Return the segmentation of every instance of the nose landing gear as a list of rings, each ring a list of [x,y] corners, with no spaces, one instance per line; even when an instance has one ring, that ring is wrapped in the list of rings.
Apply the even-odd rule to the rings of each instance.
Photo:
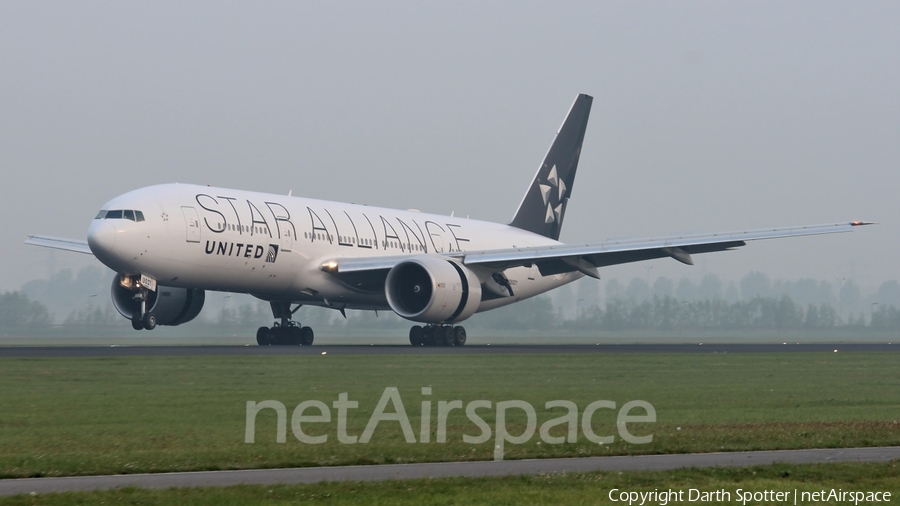
[[[425,326],[413,326],[410,330],[409,336],[410,344],[414,346],[461,346],[465,345],[467,336],[465,328],[461,326],[443,325],[436,325],[432,324]]]
[[[304,327],[298,322],[292,321],[291,317],[302,306],[298,305],[292,310],[290,307],[290,302],[274,301],[270,303],[275,318],[280,319],[280,321],[274,323],[272,327],[260,327],[257,332],[257,342],[259,346],[280,345],[312,345],[314,340],[314,331],[309,327]]]
[[[153,330],[157,325],[157,319],[155,313],[146,311],[148,293],[147,289],[142,287],[135,295],[134,299],[139,302],[139,310],[133,313],[131,318],[132,328],[135,330]]]

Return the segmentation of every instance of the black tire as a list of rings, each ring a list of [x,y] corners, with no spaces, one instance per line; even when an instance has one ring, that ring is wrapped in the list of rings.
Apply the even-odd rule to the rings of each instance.
[[[454,346],[464,346],[466,342],[467,336],[464,327],[460,326],[454,328]]]
[[[138,313],[135,313],[131,319],[131,324],[133,329],[136,330],[143,330],[144,328],[143,324],[142,319]]]
[[[434,335],[435,337],[434,327],[427,326],[422,328],[422,344],[425,346],[433,346],[435,343]]]
[[[287,327],[273,327],[269,335],[269,341],[271,345],[283,345],[287,344],[289,338],[288,331]]]
[[[453,346],[455,337],[454,328],[455,327],[449,326],[440,328],[440,335],[442,336],[441,345],[446,346]]]
[[[300,339],[299,344],[306,346],[312,345],[314,341],[314,334],[313,330],[309,327],[302,327],[300,330]]]
[[[149,330],[153,330],[157,325],[157,320],[156,316],[151,312],[147,312],[143,317],[142,321],[144,329]]]
[[[256,338],[259,346],[266,346],[270,345],[269,332],[269,327],[260,327],[257,332]]]
[[[416,325],[416,326],[411,327],[409,334],[409,340],[411,345],[416,346],[421,346],[423,343],[423,330],[421,326]]]
[[[288,337],[288,344],[297,346],[301,345],[302,341],[302,336],[301,332],[302,332],[300,327],[290,327],[287,329]]]

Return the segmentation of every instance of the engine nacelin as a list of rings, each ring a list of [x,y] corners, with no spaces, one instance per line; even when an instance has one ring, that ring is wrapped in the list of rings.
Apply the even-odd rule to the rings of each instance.
[[[205,290],[157,286],[157,290],[149,292],[146,304],[146,310],[155,314],[158,325],[175,326],[192,320],[199,314],[205,301]],[[135,313],[140,311],[140,301],[134,298],[137,292],[126,283],[122,283],[124,277],[120,274],[115,277],[111,288],[113,304],[118,312],[130,320]]]
[[[387,300],[393,310],[399,315],[409,320],[426,323],[452,323],[462,321],[474,314],[481,301],[481,285],[479,279],[472,271],[456,262],[440,257],[421,255],[404,261],[394,266],[387,275],[385,286]]]

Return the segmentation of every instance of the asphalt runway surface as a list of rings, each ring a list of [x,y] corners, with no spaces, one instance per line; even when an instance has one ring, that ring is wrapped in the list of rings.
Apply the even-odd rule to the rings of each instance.
[[[407,464],[222,471],[47,478],[35,478],[0,480],[0,496],[21,494],[112,489],[126,487],[155,488],[182,487],[220,487],[244,484],[301,484],[342,481],[374,481],[453,477],[486,477],[573,472],[612,471],[643,471],[698,467],[725,467],[767,465],[777,463],[885,462],[900,459],[900,447],[875,447],[871,448],[823,449],[718,453],[545,459]]]
[[[631,344],[567,345],[470,345],[459,347],[415,347],[408,345],[354,345],[290,346],[120,346],[16,346],[0,347],[0,358],[78,357],[157,356],[207,356],[300,355],[342,354],[349,355],[381,354],[529,354],[604,353],[608,354],[625,353],[771,353],[794,352],[885,352],[900,352],[900,343],[840,344],[790,344]]]

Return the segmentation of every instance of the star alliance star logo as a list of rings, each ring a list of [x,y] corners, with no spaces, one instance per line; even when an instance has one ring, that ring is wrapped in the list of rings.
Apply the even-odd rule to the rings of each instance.
[[[268,250],[266,258],[266,263],[275,263],[278,253],[278,245],[270,244]]]
[[[560,221],[563,203],[567,188],[564,182],[558,176],[555,163],[545,178],[545,184],[539,181],[539,187],[544,203],[546,207],[545,222],[547,224]]]

